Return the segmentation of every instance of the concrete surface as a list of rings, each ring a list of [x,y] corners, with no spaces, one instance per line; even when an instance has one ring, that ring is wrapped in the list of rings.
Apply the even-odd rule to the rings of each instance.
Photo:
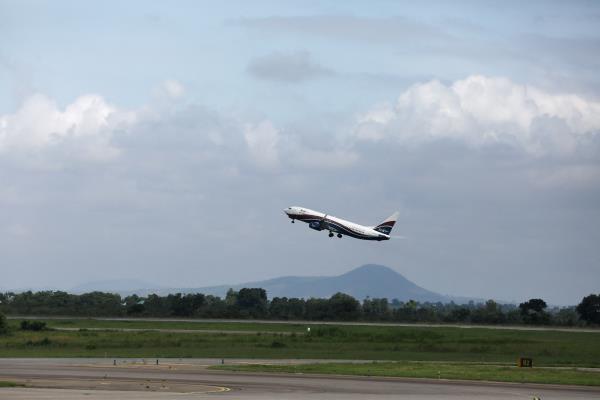
[[[355,377],[325,375],[233,373],[207,370],[205,366],[220,361],[215,359],[183,360],[161,360],[159,364],[122,362],[114,366],[107,359],[0,359],[0,380],[18,382],[28,387],[0,388],[0,399],[76,399],[83,398],[92,400],[117,399],[196,399],[221,397],[231,399],[413,399],[535,399],[600,399],[600,388],[572,387],[568,386],[495,383],[418,379]]]

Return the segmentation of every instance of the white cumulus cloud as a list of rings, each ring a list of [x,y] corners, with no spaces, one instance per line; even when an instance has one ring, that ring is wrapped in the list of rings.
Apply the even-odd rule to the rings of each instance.
[[[474,147],[500,142],[517,146],[534,155],[552,154],[570,154],[580,145],[600,131],[600,103],[572,94],[553,94],[531,86],[518,84],[504,78],[495,78],[476,75],[447,85],[435,80],[413,86],[401,94],[394,105],[387,104],[379,105],[360,116],[354,133],[358,139],[378,141],[387,138],[394,138],[406,144],[417,144],[441,138],[461,140]]]
[[[258,166],[265,168],[276,167],[279,163],[279,156],[278,145],[280,133],[278,129],[269,121],[265,120],[256,125],[248,124],[244,127],[244,137],[249,151],[252,158]]]
[[[84,159],[103,160],[110,159],[118,155],[118,150],[110,144],[110,136],[114,130],[132,123],[135,119],[135,114],[121,111],[109,104],[99,95],[90,94],[81,96],[62,110],[55,101],[42,94],[35,94],[25,100],[21,107],[14,113],[0,116],[0,156],[10,153],[14,157],[25,154],[29,155],[38,154],[45,150],[55,148],[59,145],[64,145],[75,158]]]

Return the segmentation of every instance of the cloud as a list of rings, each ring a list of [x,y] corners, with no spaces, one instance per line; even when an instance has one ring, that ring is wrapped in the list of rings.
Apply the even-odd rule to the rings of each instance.
[[[83,94],[62,109],[56,101],[45,94],[37,93],[26,98],[15,112],[11,114],[0,115],[0,161],[8,161],[20,166],[41,169],[51,169],[62,168],[71,163],[86,162],[110,162],[118,158],[124,150],[133,150],[129,145],[133,139],[138,145],[147,146],[152,138],[158,139],[152,130],[161,129],[166,125],[174,125],[171,132],[177,132],[180,137],[191,129],[202,129],[207,134],[202,136],[212,143],[222,141],[222,133],[219,126],[222,122],[220,117],[200,107],[184,108],[176,100],[185,94],[185,87],[176,80],[169,79],[160,84],[154,91],[154,96],[149,102],[131,110],[124,109],[108,102],[101,94]],[[187,111],[198,113],[191,118]]]
[[[554,188],[558,187],[583,189],[595,187],[600,187],[600,166],[592,164],[582,164],[578,165],[560,165],[534,169],[529,172],[530,180],[541,187],[548,188]]]
[[[324,150],[316,150],[305,148],[300,148],[291,158],[291,163],[304,168],[317,169],[331,169],[346,168],[351,166],[359,160],[359,156],[357,152],[353,151],[340,149]]]
[[[260,79],[296,83],[333,74],[332,71],[313,62],[310,55],[307,51],[297,51],[299,52],[287,53],[275,52],[252,60],[247,67],[247,71],[253,76]]]
[[[259,167],[257,172],[278,169],[318,170],[351,168],[361,160],[380,158],[369,143],[382,143],[390,149],[395,145],[410,148],[440,141],[453,141],[472,149],[511,148],[533,157],[583,157],[587,168],[579,167],[582,163],[570,163],[564,172],[558,166],[547,177],[543,168],[529,175],[547,183],[563,181],[578,173],[581,182],[594,180],[600,127],[600,103],[573,94],[552,94],[531,86],[518,84],[504,78],[493,78],[476,75],[447,84],[435,80],[414,85],[402,93],[395,104],[382,103],[359,115],[352,126],[352,120],[338,125],[337,131],[320,132],[312,118],[301,127],[278,127],[268,117],[257,122],[219,113],[197,105],[187,105],[176,102],[145,105],[133,110],[124,110],[107,102],[102,96],[94,94],[80,96],[62,110],[53,99],[41,94],[30,96],[15,113],[0,116],[0,160],[11,160],[40,168],[55,168],[70,162],[106,162],[115,160],[125,152],[145,154],[144,158],[158,164],[171,163],[169,149],[185,159],[232,177],[231,171],[243,171],[249,164]],[[175,100],[185,92],[183,86],[175,81],[166,81],[162,86],[167,99]],[[319,124],[332,125],[326,120],[320,120]]]
[[[357,123],[352,114],[300,113],[300,121],[282,124],[269,115],[254,119],[188,102],[152,102],[127,111],[97,95],[83,95],[64,108],[46,96],[35,95],[12,114],[1,116],[0,187],[0,250],[6,265],[20,265],[20,270],[7,285],[68,285],[110,274],[118,277],[146,273],[150,280],[200,286],[222,283],[235,275],[242,281],[295,273],[318,274],[324,265],[289,256],[300,248],[310,248],[316,258],[327,261],[327,273],[342,272],[355,265],[375,259],[395,267],[440,291],[453,276],[472,277],[451,290],[470,295],[504,297],[508,286],[518,299],[527,296],[540,271],[557,271],[557,283],[571,278],[573,268],[589,268],[591,272],[578,275],[582,283],[596,282],[598,206],[599,187],[598,136],[587,132],[595,126],[589,99],[544,93],[541,98],[513,82],[485,78],[480,86],[428,82],[405,90],[395,104],[382,104],[366,111]],[[298,226],[291,230],[280,209],[291,204],[300,204],[364,223],[375,223],[396,208],[404,212],[397,232],[411,239],[381,246],[347,240],[328,242]],[[502,140],[480,141],[479,127],[503,129],[520,134],[543,135],[542,148],[565,147],[563,131],[576,138],[575,149],[559,157],[521,151],[520,142],[514,140],[512,152]],[[18,154],[21,161],[36,157],[62,163],[66,167],[39,171],[11,162]],[[89,148],[117,150],[117,154],[100,163],[81,158]],[[593,135],[596,145],[581,149],[578,138]],[[537,295],[551,299],[556,286],[549,285]],[[509,277],[522,273],[524,283],[514,286]],[[573,299],[582,288],[564,296]],[[490,277],[503,285],[490,286]],[[466,101],[475,97],[481,104]],[[360,129],[371,127],[370,135]]]
[[[244,127],[244,137],[251,156],[258,166],[265,168],[271,168],[277,166],[279,162],[278,143],[280,134],[270,121],[266,120],[256,125],[248,124]]]
[[[183,96],[185,92],[185,87],[181,83],[176,80],[172,79],[167,79],[169,80],[164,81],[161,86],[160,91],[170,98],[175,99],[179,98]]]
[[[404,40],[416,40],[421,43],[438,43],[453,40],[451,36],[431,25],[397,16],[386,18],[380,18],[344,15],[323,15],[319,16],[277,16],[258,18],[245,18],[234,22],[243,27],[258,30],[274,32],[290,32],[325,37],[333,39],[366,42],[374,44],[383,43],[397,43]]]
[[[173,153],[190,163],[202,164],[209,168],[222,171],[226,176],[232,176],[232,172],[250,166],[257,166],[259,171],[271,170],[284,166],[300,168],[340,168],[350,165],[359,158],[352,149],[338,147],[339,143],[330,143],[318,149],[313,149],[301,135],[284,134],[269,118],[258,121],[239,120],[236,116],[223,114],[195,104],[182,104],[175,101],[184,90],[177,82],[167,81],[160,87],[164,91],[158,102],[152,102],[131,110],[124,110],[107,102],[102,96],[94,94],[82,95],[61,110],[56,101],[43,94],[36,94],[26,99],[15,113],[0,116],[0,161],[23,167],[49,170],[62,168],[73,163],[90,162],[113,162],[125,153],[130,153],[130,160],[137,160],[141,163],[171,164]]]
[[[354,134],[358,140],[377,141],[391,139],[407,145],[416,145],[439,139],[457,140],[475,148],[499,143],[515,147],[537,156],[548,154],[568,155],[582,147],[600,132],[600,103],[572,94],[552,94],[531,86],[514,83],[508,79],[474,75],[447,85],[436,80],[412,86],[400,95],[395,105],[381,104],[359,116]]]
[[[24,225],[20,224],[12,224],[10,225],[5,227],[4,229],[6,234],[17,237],[23,237],[29,235],[31,232],[30,228]]]
[[[0,116],[0,157],[27,158],[31,160],[37,158],[44,152],[55,150],[61,146],[69,151],[69,157],[76,159],[85,159],[95,161],[102,161],[109,160],[117,156],[119,152],[110,142],[112,133],[116,130],[132,124],[135,120],[135,114],[119,110],[105,101],[102,96],[91,94],[81,96],[62,110],[58,106],[55,101],[42,94],[35,94],[26,99],[22,105],[15,113]]]

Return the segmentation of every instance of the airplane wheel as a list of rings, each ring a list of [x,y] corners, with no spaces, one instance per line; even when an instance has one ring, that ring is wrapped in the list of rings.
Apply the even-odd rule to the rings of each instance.
[[[342,238],[342,235],[341,234],[337,234],[338,239],[339,238]]]
[[[333,237],[334,235],[334,234],[330,232],[329,235],[329,237]]]
[[[295,223],[295,220],[292,219],[291,223]]]

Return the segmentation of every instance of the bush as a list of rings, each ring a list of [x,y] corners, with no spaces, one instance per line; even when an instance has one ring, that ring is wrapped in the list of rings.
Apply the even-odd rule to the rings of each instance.
[[[32,321],[25,320],[21,321],[20,326],[21,330],[38,331],[46,330],[47,329],[46,324],[45,322],[37,321]]]
[[[589,324],[600,324],[600,295],[591,294],[583,298],[580,304],[576,307],[576,311],[580,314],[582,320],[586,321]]]
[[[41,340],[37,341],[28,340],[25,344],[28,346],[49,346],[52,342],[49,338],[45,337]]]
[[[0,313],[0,334],[4,334],[8,332],[8,326],[6,318],[4,315],[5,314]]]
[[[334,326],[324,326],[326,327],[321,327],[313,328],[310,335],[314,335],[318,337],[335,337],[346,336],[346,332],[341,329],[341,328]]]

